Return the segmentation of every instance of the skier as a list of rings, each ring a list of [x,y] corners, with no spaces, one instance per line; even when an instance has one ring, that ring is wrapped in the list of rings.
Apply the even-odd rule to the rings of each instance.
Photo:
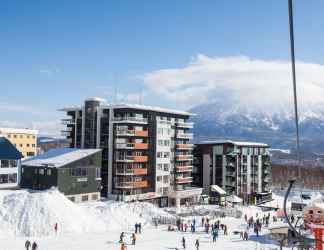
[[[135,245],[136,243],[136,235],[134,232],[132,235],[132,245]]]
[[[32,246],[32,250],[37,250],[38,246],[36,242],[33,242]]]
[[[120,235],[120,239],[119,243],[123,243],[124,233],[123,231]]]
[[[196,250],[199,250],[199,239],[196,239],[195,244]]]
[[[203,216],[202,219],[202,227],[204,227],[205,218]]]
[[[224,225],[224,235],[227,235],[227,225]]]
[[[138,225],[136,221],[135,226],[135,234],[137,234],[138,230]]]
[[[126,250],[126,248],[125,243],[122,243],[121,246],[121,250]]]
[[[188,224],[186,222],[184,225],[185,232],[187,232]]]
[[[212,229],[212,238],[213,242],[216,242],[217,237],[216,234],[216,230],[217,230],[215,227],[213,231]]]
[[[54,227],[55,233],[56,235],[57,233],[58,227],[58,223],[55,223]]]
[[[26,250],[29,250],[29,248],[31,245],[30,241],[28,239],[25,243],[25,246]]]
[[[142,231],[141,228],[142,230],[141,223],[141,222],[138,224],[139,233],[140,235]]]
[[[182,243],[183,249],[186,249],[186,241],[184,237],[182,239]]]

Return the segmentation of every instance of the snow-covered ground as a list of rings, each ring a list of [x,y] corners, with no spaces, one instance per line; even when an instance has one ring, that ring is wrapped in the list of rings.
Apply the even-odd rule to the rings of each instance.
[[[171,211],[167,212],[148,203],[127,203],[108,201],[92,202],[81,204],[72,203],[56,190],[52,189],[44,192],[30,192],[25,190],[13,191],[0,191],[0,250],[15,250],[22,249],[26,240],[35,241],[39,244],[38,250],[84,250],[89,249],[94,250],[121,249],[118,242],[121,231],[126,232],[126,242],[131,243],[130,237],[136,222],[141,222],[143,226],[142,234],[138,236],[136,247],[128,244],[127,249],[153,250],[166,249],[182,249],[181,240],[184,235],[187,242],[187,249],[195,249],[194,244],[196,239],[200,239],[200,250],[215,249],[240,250],[249,249],[258,249],[262,250],[279,249],[278,245],[268,239],[268,229],[263,229],[260,237],[256,237],[251,230],[249,241],[243,241],[232,233],[237,230],[242,231],[246,228],[245,219],[232,217],[220,218],[212,218],[228,226],[229,235],[221,234],[216,243],[212,243],[211,236],[205,233],[202,227],[197,228],[197,233],[183,232],[167,232],[167,225],[159,225],[157,229],[153,224],[153,218],[161,218],[167,221],[174,221],[175,217]],[[207,214],[217,210],[218,206],[199,206],[194,208],[184,209],[180,212],[185,214],[189,211],[193,211],[198,225],[200,226],[201,214]],[[250,206],[237,209],[248,216],[262,216],[262,211],[259,207]],[[283,199],[281,194],[275,196],[275,205],[282,206]],[[58,234],[56,235],[54,229],[54,224],[58,222]],[[188,216],[182,219],[190,222],[194,217]]]

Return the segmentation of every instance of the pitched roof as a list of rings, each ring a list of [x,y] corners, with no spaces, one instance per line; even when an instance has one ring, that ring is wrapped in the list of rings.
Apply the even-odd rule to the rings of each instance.
[[[44,167],[44,166],[58,168],[66,165],[70,163],[81,159],[93,154],[101,151],[101,149],[87,149],[65,148],[59,148],[57,149],[53,149],[43,154],[26,160],[22,162],[22,166]]]
[[[22,155],[10,141],[4,137],[0,136],[0,159],[13,160],[17,160],[22,158]]]

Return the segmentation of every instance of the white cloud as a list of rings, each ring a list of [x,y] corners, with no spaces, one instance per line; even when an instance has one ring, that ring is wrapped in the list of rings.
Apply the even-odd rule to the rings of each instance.
[[[205,55],[199,55],[183,67],[157,70],[152,72],[146,73],[143,77],[144,85],[151,91],[157,94],[162,95],[168,99],[186,108],[212,101],[221,100],[237,103],[241,106],[249,109],[269,111],[292,111],[293,95],[291,72],[291,66],[289,61],[269,60],[260,60],[242,56],[234,57],[209,57]],[[324,66],[318,64],[301,62],[297,62],[296,69],[297,75],[298,95],[301,109],[315,108],[324,104]]]

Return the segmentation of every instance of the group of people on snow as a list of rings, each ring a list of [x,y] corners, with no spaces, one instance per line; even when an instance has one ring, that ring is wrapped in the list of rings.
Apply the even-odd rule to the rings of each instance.
[[[31,243],[28,239],[25,243],[25,246],[26,250],[29,250],[31,246],[31,250],[37,250],[38,246],[36,242],[33,242],[31,245]]]

